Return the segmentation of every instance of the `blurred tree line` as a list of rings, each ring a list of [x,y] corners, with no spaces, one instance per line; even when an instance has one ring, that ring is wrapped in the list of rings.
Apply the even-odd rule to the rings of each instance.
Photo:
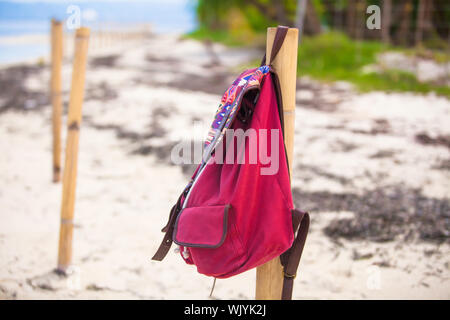
[[[200,28],[225,31],[237,34],[244,38],[253,33],[264,33],[267,27],[276,25],[299,26],[303,25],[303,33],[307,35],[316,35],[328,30],[340,31],[355,39],[362,40],[374,40],[378,39],[386,43],[405,46],[419,45],[423,44],[429,48],[443,49],[447,48],[450,40],[450,0],[444,0],[282,0],[197,0],[197,16]],[[366,20],[371,15],[365,12],[370,5],[378,5],[381,10],[381,29],[367,29]]]

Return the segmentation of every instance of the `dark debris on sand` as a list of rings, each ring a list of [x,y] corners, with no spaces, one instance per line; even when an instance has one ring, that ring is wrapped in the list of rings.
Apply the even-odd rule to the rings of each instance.
[[[160,57],[156,55],[152,54],[147,54],[145,58],[147,62],[152,63],[150,64],[157,63],[169,64],[176,65],[177,65],[181,62],[178,59],[170,57]]]
[[[150,73],[157,71],[154,67],[158,65],[171,69],[171,73],[176,74],[172,81],[160,83],[154,80],[153,77],[135,79],[136,83],[139,83],[149,85],[156,87],[160,86],[173,88],[182,90],[197,91],[213,94],[222,95],[237,75],[234,75],[221,65],[221,62],[218,56],[213,50],[211,45],[206,42],[205,46],[209,57],[205,59],[205,62],[202,66],[206,69],[210,69],[214,68],[214,71],[206,72],[205,75],[193,74],[180,71],[179,65],[183,62],[175,57],[159,57],[153,54],[146,54],[146,60],[149,64],[149,67],[146,71]]]
[[[37,65],[19,65],[1,69],[0,70],[0,113],[10,110],[24,111],[31,110],[35,110],[48,104],[49,102],[48,92],[38,91],[34,91],[27,88],[24,85],[27,78],[32,75],[41,72],[45,66]]]
[[[224,72],[216,71],[212,74],[208,74],[207,76],[203,76],[187,74],[182,74],[174,80],[169,83],[169,87],[176,88],[182,90],[200,91],[205,93],[221,95],[225,92],[227,86],[232,80],[232,76],[229,72],[223,71]]]
[[[435,137],[431,137],[431,136],[424,132],[416,134],[415,139],[417,142],[423,145],[439,146],[443,146],[448,148],[449,150],[450,148],[450,136],[448,135],[444,136],[440,135]]]
[[[450,159],[445,159],[437,162],[432,168],[434,169],[446,171],[450,171]]]
[[[103,81],[99,84],[95,86],[91,85],[86,90],[86,96],[85,100],[98,100],[104,102],[116,99],[118,96],[117,91],[111,88],[111,87],[108,83]]]
[[[114,54],[115,55],[111,55],[96,57],[91,59],[89,63],[91,67],[95,68],[100,67],[116,67],[116,63],[120,55]]]
[[[312,93],[312,99],[296,98],[296,106],[300,108],[308,109],[312,109],[316,111],[329,112],[335,112],[338,107],[338,103],[341,99],[340,97],[338,101],[328,101],[325,97],[327,93],[323,89],[323,87],[318,83],[306,81],[300,77],[297,82],[296,89],[299,90],[306,90]],[[336,88],[329,88],[330,91],[342,98],[345,96],[345,92]]]
[[[338,194],[325,191],[315,192],[305,192],[297,188],[293,188],[293,195],[297,207],[314,214],[326,211],[345,211],[354,213],[354,218],[335,219],[324,229],[324,233],[330,238],[335,239],[341,238],[359,240],[368,240],[378,242],[391,241],[400,237],[407,241],[416,239],[433,242],[450,242],[450,202],[448,198],[443,200],[426,197],[420,190],[410,189],[398,185],[366,191],[360,195],[349,193]]]
[[[122,125],[112,124],[100,124],[93,122],[89,117],[83,121],[96,130],[111,130],[115,132],[117,138],[127,140],[131,143],[136,143],[139,145],[131,151],[130,154],[143,156],[154,155],[160,160],[166,162],[170,160],[170,153],[175,143],[168,143],[161,145],[156,145],[152,143],[151,138],[161,138],[166,135],[167,131],[161,124],[161,121],[170,116],[171,112],[175,112],[173,107],[169,106],[157,107],[152,110],[152,115],[151,120],[149,123],[149,130],[141,132],[126,129]]]
[[[352,185],[352,181],[351,179],[341,175],[337,175],[335,174],[322,169],[316,166],[314,166],[302,164],[297,167],[297,171],[302,172],[302,177],[303,181],[309,181],[313,179],[317,176],[323,177],[327,179],[335,181],[343,185]]]
[[[351,130],[351,132],[359,134],[375,135],[382,134],[389,134],[391,130],[390,124],[388,120],[386,119],[376,119],[372,122],[372,126],[370,130],[359,130],[357,129]]]
[[[391,158],[395,156],[397,152],[396,150],[386,149],[382,150],[380,150],[373,154],[369,156],[369,158],[374,159]]]
[[[351,132],[357,134],[370,135],[387,134],[391,133],[391,126],[388,120],[380,118],[381,119],[374,119],[372,122],[371,127],[369,130],[357,129],[351,129],[347,127],[347,126],[343,124],[333,125],[328,125],[324,128],[334,130],[343,130]]]

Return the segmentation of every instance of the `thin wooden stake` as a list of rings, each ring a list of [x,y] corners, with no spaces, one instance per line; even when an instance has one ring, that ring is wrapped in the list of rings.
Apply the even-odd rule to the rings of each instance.
[[[75,41],[75,46],[71,88],[69,105],[68,122],[68,130],[65,157],[65,163],[63,175],[63,190],[61,212],[61,220],[57,271],[66,272],[71,263],[72,253],[73,222],[77,171],[78,145],[82,111],[82,105],[84,93],[85,72],[88,42],[90,31],[88,28],[81,28],[76,30]]]
[[[52,107],[52,124],[53,146],[53,182],[60,182],[61,162],[61,128],[62,108],[61,85],[61,69],[63,54],[63,32],[62,23],[53,19],[52,18],[51,25],[51,73],[50,92]]]
[[[292,162],[293,158],[294,136],[295,114],[296,81],[297,61],[298,39],[298,29],[294,28],[290,28],[287,33],[285,40],[276,58],[272,63],[273,68],[278,73],[283,101],[284,119],[284,123],[285,129],[284,136],[291,177],[293,167]],[[283,280],[283,273],[279,258],[276,258],[257,268],[256,277],[256,299],[273,300],[281,299],[281,295]],[[266,57],[270,57],[272,45],[276,34],[276,28],[268,28],[266,46]]]

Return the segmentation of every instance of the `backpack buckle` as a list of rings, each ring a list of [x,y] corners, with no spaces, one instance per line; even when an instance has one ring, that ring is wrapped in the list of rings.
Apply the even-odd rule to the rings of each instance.
[[[284,271],[283,274],[284,272],[284,277],[290,279],[295,279],[296,277],[296,273],[292,275],[287,273]]]

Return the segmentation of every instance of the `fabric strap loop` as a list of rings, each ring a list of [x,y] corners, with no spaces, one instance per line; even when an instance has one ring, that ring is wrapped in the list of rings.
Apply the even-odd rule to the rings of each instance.
[[[282,46],[283,43],[289,28],[285,26],[278,26],[276,30],[276,32],[272,47],[271,52],[269,63],[267,63],[266,59],[266,55],[265,53],[261,62],[261,66],[265,64],[272,64]]]

